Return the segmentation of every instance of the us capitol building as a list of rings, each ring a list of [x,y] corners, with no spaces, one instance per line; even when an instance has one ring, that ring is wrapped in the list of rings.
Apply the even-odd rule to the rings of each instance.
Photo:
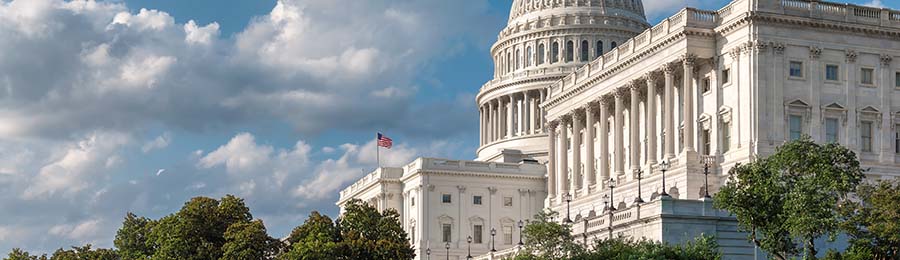
[[[502,30],[490,51],[494,62],[494,78],[482,86],[475,100],[480,112],[480,143],[475,160],[420,158],[402,167],[381,167],[340,192],[339,206],[356,197],[381,209],[396,208],[419,258],[449,259],[500,259],[514,254],[520,239],[520,225],[544,208],[560,212],[559,221],[571,221],[578,242],[622,236],[678,243],[690,240],[702,233],[716,236],[727,259],[751,259],[763,256],[737,228],[736,218],[714,208],[708,194],[715,194],[734,165],[772,154],[778,145],[806,134],[819,142],[837,142],[857,152],[870,180],[900,176],[900,61],[892,60],[900,54],[900,11],[809,0],[736,0],[717,10],[684,9],[655,25],[648,24],[641,0],[514,0],[507,27]]]

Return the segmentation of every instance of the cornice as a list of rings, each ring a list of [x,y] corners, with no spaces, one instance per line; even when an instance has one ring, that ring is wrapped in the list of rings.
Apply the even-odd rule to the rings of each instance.
[[[547,82],[548,84],[559,80],[570,73],[560,73],[553,75],[543,75],[530,77],[526,77],[515,79],[511,79],[506,82],[494,85],[490,88],[480,90],[476,97],[476,102],[480,105],[485,103],[483,99],[490,94],[494,92],[505,90],[505,89],[519,85],[533,83]],[[535,87],[533,88],[525,88],[517,91],[522,91],[538,89],[542,89],[545,87]]]
[[[498,50],[507,48],[508,46],[531,40],[553,37],[586,36],[600,36],[601,34],[608,37],[612,34],[621,34],[616,36],[627,38],[631,38],[643,31],[612,27],[596,27],[596,25],[569,25],[572,27],[564,27],[548,28],[525,32],[513,35],[499,40],[491,46],[491,51],[492,57],[496,55]]]
[[[419,175],[438,175],[478,177],[484,177],[508,179],[533,180],[543,180],[547,177],[543,176],[527,175],[511,173],[512,174],[496,173],[473,172],[465,171],[444,170],[424,169],[419,168],[412,174],[408,174],[401,178],[399,182],[404,182],[415,177]]]
[[[797,16],[764,12],[750,12],[748,19],[755,23],[768,24],[775,24],[781,26],[801,26],[805,29],[810,28],[832,32],[851,33],[863,35],[870,37],[874,36],[896,40],[900,35],[900,28],[866,24],[832,20]]]

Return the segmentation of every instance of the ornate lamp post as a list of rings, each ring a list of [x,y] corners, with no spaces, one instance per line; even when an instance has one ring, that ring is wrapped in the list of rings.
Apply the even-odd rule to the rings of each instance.
[[[704,198],[712,198],[709,194],[708,176],[709,172],[709,168],[711,161],[714,158],[710,156],[702,156],[701,158],[701,162],[704,166]]]
[[[587,247],[588,231],[588,222],[587,218],[583,218],[584,229],[583,230],[582,235],[584,243],[584,246]]]
[[[471,253],[471,249],[472,237],[470,236],[467,237],[467,242],[468,250],[467,259],[471,259],[472,258]]]
[[[496,234],[496,230],[495,228],[491,228],[490,234],[491,236],[491,252],[496,252],[494,240],[494,238]]]
[[[446,256],[447,258],[445,259],[449,260],[449,255],[450,243],[448,242],[446,242],[445,247],[447,253]]]
[[[426,251],[426,260],[430,260],[430,256],[431,252],[430,248],[427,248]]]
[[[522,220],[519,220],[518,223],[519,233],[520,233],[518,245],[524,245],[523,240],[522,242],[522,237],[523,235],[522,230],[524,226],[524,224]]]
[[[610,193],[609,198],[610,204],[609,208],[611,212],[612,211],[616,210],[616,209],[613,203],[614,199],[614,193],[613,191],[615,187],[615,179],[611,177],[609,180],[608,188],[609,188]]]
[[[640,169],[636,169],[635,172],[637,176],[638,184],[638,195],[634,202],[640,204],[638,203],[643,203],[641,188],[642,170]]]
[[[604,206],[603,210],[605,211],[609,211],[609,203],[610,205],[609,196],[607,195],[603,195],[603,200]]]
[[[567,215],[565,219],[563,221],[566,223],[570,223],[574,222],[570,219],[570,202],[572,201],[572,197],[571,194],[567,193],[564,196],[567,206]]]
[[[659,167],[662,172],[662,191],[659,196],[664,196],[668,197],[666,184],[665,181],[666,179],[665,174],[668,169],[670,165],[668,161],[669,160],[663,160],[659,165]]]

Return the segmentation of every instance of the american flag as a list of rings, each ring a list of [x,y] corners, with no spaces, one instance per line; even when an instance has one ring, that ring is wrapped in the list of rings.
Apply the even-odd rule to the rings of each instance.
[[[384,147],[390,149],[392,146],[392,139],[388,137],[381,134],[382,133],[377,133],[377,145],[381,147]]]

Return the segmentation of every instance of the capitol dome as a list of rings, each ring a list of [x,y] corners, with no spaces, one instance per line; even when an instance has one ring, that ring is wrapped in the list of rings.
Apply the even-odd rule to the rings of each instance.
[[[646,20],[642,0],[513,0],[507,26],[499,33],[497,42],[490,48],[494,66],[493,79],[483,85],[476,98],[480,114],[480,147],[477,155],[479,160],[517,162],[523,159],[542,159],[546,157],[547,143],[543,119],[539,105],[546,97],[545,88],[549,85],[613,49],[651,26]]]

